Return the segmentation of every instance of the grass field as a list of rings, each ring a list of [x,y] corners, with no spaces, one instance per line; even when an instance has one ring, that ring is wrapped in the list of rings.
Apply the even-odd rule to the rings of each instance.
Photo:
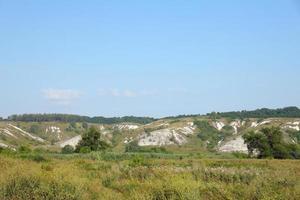
[[[2,154],[0,156],[0,199],[10,200],[31,199],[59,199],[63,200],[70,199],[149,199],[157,200],[170,199],[269,199],[300,199],[300,161],[294,160],[271,160],[203,158],[198,155],[130,154],[102,154],[96,153],[83,155],[77,154],[68,155],[56,154]]]

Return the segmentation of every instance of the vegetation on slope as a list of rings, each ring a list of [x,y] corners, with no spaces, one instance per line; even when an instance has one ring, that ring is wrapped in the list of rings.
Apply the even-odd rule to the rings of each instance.
[[[206,141],[208,150],[212,150],[217,146],[219,141],[223,140],[227,137],[232,135],[232,127],[228,126],[224,126],[221,131],[219,131],[215,128],[212,126],[211,126],[209,122],[204,120],[202,121],[195,121],[194,123],[197,127],[199,131],[199,132],[197,135],[197,137],[201,139],[202,141]]]

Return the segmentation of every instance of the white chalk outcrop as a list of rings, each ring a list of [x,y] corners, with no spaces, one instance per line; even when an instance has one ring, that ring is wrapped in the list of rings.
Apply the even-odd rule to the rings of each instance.
[[[178,128],[177,128],[174,130],[178,133],[180,133],[186,136],[194,134],[194,132],[196,129],[196,127],[193,122],[188,122],[186,126]]]
[[[264,121],[263,121],[259,123],[256,121],[251,123],[251,128],[255,128],[259,126],[265,125],[271,123],[271,120],[266,120]]]
[[[219,148],[219,151],[224,152],[237,152],[248,153],[248,149],[246,144],[244,142],[244,138],[243,140],[242,136],[240,136],[236,138],[227,142]]]
[[[50,132],[53,133],[61,133],[61,131],[59,127],[53,126],[49,126],[51,127],[46,128],[46,133]]]
[[[9,146],[1,142],[0,143],[0,147],[4,148],[8,148]]]
[[[17,135],[16,137],[12,132],[11,134],[10,130],[6,129],[0,129],[2,133],[3,133],[16,139],[17,139]]]
[[[180,145],[185,144],[187,141],[186,137],[190,136],[188,135],[193,135],[196,129],[196,127],[193,122],[186,122],[186,125],[181,127],[165,128],[160,129],[149,133],[145,133],[141,134],[138,138],[138,145],[141,146],[160,146],[171,145],[175,144]],[[165,127],[170,125],[168,123],[164,123],[157,126],[159,127],[163,126]]]
[[[162,130],[158,130],[148,133],[144,133],[141,135],[139,137],[138,145],[141,146],[163,146],[175,144],[182,144],[186,143],[186,139],[181,135],[174,130],[166,129],[160,129]]]
[[[115,125],[114,128],[121,130],[135,130],[139,128],[139,126],[138,125],[130,124],[117,124],[119,125]]]
[[[295,131],[300,131],[300,126],[299,128],[300,122],[298,121],[294,122],[289,122],[284,126],[283,127],[283,128],[297,130]]]
[[[238,133],[238,129],[245,125],[246,122],[245,121],[237,120],[232,122],[231,121],[230,125],[234,130],[234,134],[237,134]]]
[[[128,137],[130,138],[126,137],[125,136],[124,143],[125,144],[127,144],[133,141],[134,140],[133,137]]]
[[[56,134],[57,137],[60,141],[62,138],[62,134],[61,136],[62,131],[61,131],[60,127],[52,126],[48,126],[50,127],[46,128],[46,133]]]
[[[16,149],[15,148],[8,145],[2,142],[0,142],[0,147],[5,148],[12,149],[10,150],[16,151]]]
[[[222,129],[225,125],[223,122],[219,121],[215,121],[214,123],[213,121],[213,125],[218,131],[222,130]]]

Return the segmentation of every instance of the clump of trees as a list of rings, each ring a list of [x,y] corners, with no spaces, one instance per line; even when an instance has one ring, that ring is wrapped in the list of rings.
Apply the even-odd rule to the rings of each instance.
[[[285,142],[283,138],[283,134],[279,127],[272,127],[270,128],[264,128],[257,132],[252,131],[244,135],[243,137],[248,148],[250,157],[251,156],[255,156],[253,155],[257,154],[258,158],[265,158],[272,157],[278,159],[300,159],[300,148],[298,144],[290,144]]]
[[[82,137],[82,140],[80,141],[76,147],[75,152],[80,153],[88,153],[92,151],[99,151],[108,149],[110,146],[108,143],[101,138],[101,132],[98,131],[95,127],[91,127]]]

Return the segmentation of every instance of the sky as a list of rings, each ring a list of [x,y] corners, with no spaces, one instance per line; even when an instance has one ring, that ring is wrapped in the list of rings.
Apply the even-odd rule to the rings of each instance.
[[[0,0],[0,116],[5,117],[12,114],[33,113],[62,113],[109,117],[129,115],[159,117],[183,114],[203,114],[214,111],[250,110],[263,107],[272,108],[300,105],[300,0],[255,0],[247,1],[229,0],[225,1],[217,0],[153,0],[149,1],[135,0],[88,0],[84,1],[78,0]]]

